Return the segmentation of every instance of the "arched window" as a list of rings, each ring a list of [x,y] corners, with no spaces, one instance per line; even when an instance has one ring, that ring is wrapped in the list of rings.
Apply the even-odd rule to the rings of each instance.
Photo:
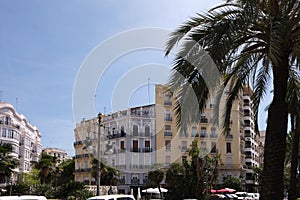
[[[138,136],[138,126],[137,125],[133,125],[133,136]]]
[[[145,136],[150,136],[150,126],[149,125],[145,125]]]

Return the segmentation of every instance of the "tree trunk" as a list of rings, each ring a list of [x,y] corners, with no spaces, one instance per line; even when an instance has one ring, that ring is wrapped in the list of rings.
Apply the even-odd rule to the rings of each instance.
[[[264,153],[263,181],[261,199],[266,200],[272,199],[277,200],[282,200],[284,196],[283,195],[283,190],[284,186],[283,181],[283,175],[285,154],[288,117],[288,107],[286,101],[287,86],[288,76],[288,55],[283,55],[278,65],[279,66],[273,66],[273,83],[274,95],[273,100],[268,111],[268,116],[266,134]]]
[[[299,135],[300,127],[299,112],[297,112],[296,121],[296,130],[294,130],[294,134],[292,151],[291,162],[290,183],[288,197],[289,200],[296,200],[297,198],[297,171],[298,161],[299,143]]]

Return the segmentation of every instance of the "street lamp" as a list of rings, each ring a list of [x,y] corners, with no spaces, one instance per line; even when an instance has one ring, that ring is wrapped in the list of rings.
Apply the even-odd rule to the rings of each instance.
[[[101,193],[100,190],[101,170],[101,150],[100,146],[101,140],[101,126],[103,126],[103,124],[101,122],[102,117],[102,113],[99,112],[98,115],[98,141],[97,143],[98,147],[97,145],[98,150],[97,155],[97,189],[96,194],[98,197]]]

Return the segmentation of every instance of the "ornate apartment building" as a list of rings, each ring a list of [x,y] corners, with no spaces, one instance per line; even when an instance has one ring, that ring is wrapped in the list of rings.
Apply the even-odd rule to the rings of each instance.
[[[19,168],[15,169],[13,175],[10,180],[0,180],[0,186],[3,186],[9,182],[16,182],[20,173],[27,172],[31,171],[31,162],[37,162],[40,154],[42,150],[41,138],[41,134],[37,128],[37,127],[30,124],[24,115],[18,113],[12,105],[8,103],[0,102],[0,131],[1,129],[0,142],[3,143],[8,143],[12,145],[12,151],[11,155],[19,160]]]
[[[50,155],[57,158],[57,164],[59,164],[67,160],[71,159],[71,156],[70,158],[65,150],[53,147],[54,148],[46,148],[41,151],[44,153]]]
[[[126,193],[132,188],[144,186],[147,180],[147,174],[155,163],[167,168],[171,163],[176,162],[181,163],[184,159],[189,159],[188,154],[188,150],[193,140],[197,138],[199,147],[204,151],[213,154],[220,153],[222,162],[219,168],[219,183],[223,183],[223,177],[232,176],[239,178],[242,182],[244,189],[251,192],[256,190],[257,182],[254,175],[253,167],[259,165],[258,160],[259,159],[257,138],[254,132],[254,128],[253,115],[251,107],[251,90],[245,88],[238,97],[232,106],[230,130],[227,134],[221,134],[221,128],[215,122],[213,110],[214,106],[212,100],[208,101],[206,107],[201,115],[200,123],[192,124],[184,131],[178,131],[174,111],[175,102],[172,94],[166,91],[166,85],[156,85],[156,93],[155,104],[140,107],[130,108],[126,110],[104,116],[104,127],[101,128],[101,159],[108,164],[117,168],[121,171],[120,179],[120,183],[118,187],[119,192]],[[88,120],[84,120],[75,126],[75,141],[74,145],[76,154],[75,164],[76,171],[75,176],[75,180],[89,184],[95,184],[95,179],[91,177],[91,159],[97,155],[98,118]],[[228,90],[222,97],[221,102],[222,107],[228,94]],[[108,149],[113,149],[112,153],[108,153]]]
[[[221,133],[221,128],[215,122],[213,111],[213,101],[208,101],[208,104],[201,115],[200,123],[196,124],[192,124],[184,131],[179,131],[176,126],[176,121],[174,111],[174,98],[166,89],[165,85],[156,85],[156,123],[157,128],[156,141],[157,163],[161,163],[167,167],[174,162],[182,163],[182,160],[188,159],[188,149],[194,139],[198,140],[199,148],[211,154],[219,153],[221,156],[222,163],[219,167],[219,183],[223,183],[223,177],[232,176],[239,178],[247,191],[253,191],[257,183],[253,178],[252,166],[258,166],[258,146],[254,131],[253,122],[253,115],[251,107],[251,90],[244,89],[232,106],[230,131],[225,135]],[[221,105],[225,103],[225,99],[227,95],[226,91],[221,100]]]
[[[155,105],[149,105],[140,107],[130,108],[126,110],[104,116],[103,125],[100,136],[101,146],[101,159],[107,164],[120,170],[121,173],[119,179],[118,191],[121,193],[128,193],[132,189],[144,186],[147,181],[147,174],[151,168],[156,162],[156,155],[154,151],[156,143],[155,136],[156,131],[155,126]],[[74,144],[76,154],[75,159],[75,181],[83,182],[83,181],[89,184],[95,184],[95,180],[91,175],[91,160],[93,156],[97,158],[98,119],[95,118],[90,120],[85,120],[76,126],[75,133],[76,142]]]

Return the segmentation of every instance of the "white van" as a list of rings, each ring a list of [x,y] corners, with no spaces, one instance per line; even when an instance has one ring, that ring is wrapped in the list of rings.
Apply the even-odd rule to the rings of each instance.
[[[88,200],[135,200],[134,196],[132,195],[100,195],[102,196],[97,196],[88,198]]]
[[[0,196],[0,200],[46,200],[48,199],[44,196],[27,195],[22,195],[20,196]]]

